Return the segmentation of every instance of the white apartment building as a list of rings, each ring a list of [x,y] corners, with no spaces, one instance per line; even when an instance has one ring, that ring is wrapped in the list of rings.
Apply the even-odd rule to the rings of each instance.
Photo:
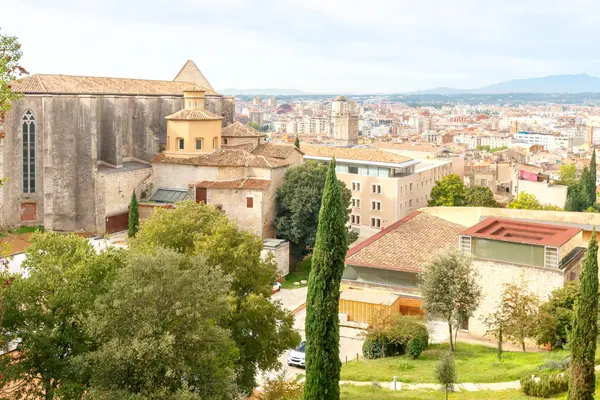
[[[453,143],[458,144],[464,145],[465,146],[469,149],[474,149],[477,147],[478,143],[477,137],[473,135],[457,135],[453,137]]]
[[[550,150],[556,148],[573,148],[573,137],[555,135],[548,133],[539,133],[523,132],[519,132],[514,135],[515,141],[521,142],[530,145],[542,145],[546,150]]]
[[[353,229],[359,231],[361,236],[368,236],[390,225],[419,208],[426,207],[435,182],[444,176],[452,173],[452,161],[432,160],[419,160],[378,149],[368,148],[350,148],[302,145],[305,161],[329,162],[335,155],[337,178],[344,182],[352,193],[350,223]]]
[[[497,148],[506,146],[507,148],[512,142],[512,137],[508,136],[479,136],[479,145],[484,146],[489,146],[492,148]]]

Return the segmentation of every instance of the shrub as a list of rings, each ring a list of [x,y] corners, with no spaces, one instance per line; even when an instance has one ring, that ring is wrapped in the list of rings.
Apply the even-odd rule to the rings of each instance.
[[[363,344],[362,350],[363,352],[363,356],[368,359],[376,359],[384,357],[389,357],[404,354],[404,347],[396,343],[388,341],[387,339],[376,338],[370,337],[368,334]]]
[[[556,370],[560,371],[564,370],[568,368],[569,367],[565,365],[564,361],[554,360],[550,360],[543,364],[539,366],[538,365],[538,370],[543,371],[556,371]]]
[[[363,344],[363,356],[368,359],[373,359],[401,355],[405,353],[409,342],[414,338],[419,338],[417,342],[413,344],[413,350],[412,357],[416,359],[427,346],[429,337],[427,329],[421,321],[413,317],[398,315],[391,315],[387,314],[376,317],[371,324],[365,336],[365,341]]]
[[[409,356],[413,359],[417,359],[421,354],[426,347],[427,347],[427,343],[425,341],[422,336],[417,336],[410,339],[407,344],[406,351]]]
[[[538,380],[527,377],[521,379],[521,388],[524,393],[529,396],[547,398],[554,395],[568,391],[568,379],[566,374],[558,374],[556,375],[547,375],[541,376]]]
[[[411,339],[419,336],[423,341],[426,347],[428,344],[429,335],[426,327],[421,320],[410,316],[404,316],[399,314],[392,316],[390,323],[390,328],[387,334],[388,340],[401,344],[406,347]]]
[[[270,379],[267,379],[263,386],[263,390],[259,396],[259,400],[298,400],[302,399],[304,385],[298,379],[292,380],[288,380],[283,371],[276,376]]]

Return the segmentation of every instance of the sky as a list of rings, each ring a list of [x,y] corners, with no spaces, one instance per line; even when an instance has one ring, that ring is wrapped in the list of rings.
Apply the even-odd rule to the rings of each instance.
[[[505,80],[553,75],[586,73],[600,77],[600,53],[598,49],[600,2],[596,0],[509,0],[495,1],[467,0],[211,0],[0,0],[0,33],[18,36],[23,48],[22,65],[31,73],[46,73],[172,80],[187,59],[193,59],[216,89],[283,88],[322,93],[387,93],[411,91],[441,86],[475,88]]]

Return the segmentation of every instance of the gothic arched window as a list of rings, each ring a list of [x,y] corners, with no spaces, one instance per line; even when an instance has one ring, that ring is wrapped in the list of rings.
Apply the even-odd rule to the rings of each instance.
[[[23,193],[35,193],[35,118],[32,112],[29,110],[23,115]]]

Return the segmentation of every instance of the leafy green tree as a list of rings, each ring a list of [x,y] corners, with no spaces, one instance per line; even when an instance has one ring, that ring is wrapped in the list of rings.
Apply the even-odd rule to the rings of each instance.
[[[478,277],[469,258],[455,251],[436,256],[424,266],[424,270],[419,276],[421,284],[422,307],[429,316],[440,318],[447,322],[449,331],[450,350],[454,352],[455,348],[453,337],[462,323],[472,316],[478,306],[482,296],[481,287],[477,281]]]
[[[158,248],[155,255],[130,252],[126,269],[121,270],[110,290],[98,299],[93,310],[85,321],[86,331],[99,344],[98,348],[82,357],[80,362],[90,374],[91,389],[85,398],[106,400],[185,399],[238,399],[234,369],[238,352],[227,328],[220,327],[214,322],[226,318],[229,305],[228,296],[230,281],[219,267],[209,266],[202,256],[187,257],[174,251]]]
[[[88,375],[77,366],[74,359],[94,348],[94,343],[83,329],[83,317],[92,307],[96,299],[108,291],[112,282],[125,262],[122,251],[110,249],[98,254],[85,238],[57,233],[34,233],[23,264],[27,272],[27,277],[13,276],[14,282],[5,292],[5,307],[2,336],[3,342],[20,339],[16,359],[5,357],[0,358],[0,386],[15,384],[14,398],[71,399],[80,399],[88,381]]]
[[[311,161],[299,166],[288,169],[285,173],[283,181],[277,192],[278,212],[275,221],[277,236],[290,242],[292,255],[295,260],[300,260],[311,251],[315,244],[322,198],[326,179],[327,165],[319,162]],[[346,188],[345,184],[336,178],[336,182],[341,190],[343,204],[347,221],[350,210],[351,191]]]
[[[231,278],[229,314],[217,322],[220,327],[229,329],[240,355],[235,366],[238,387],[245,393],[249,393],[256,385],[256,375],[259,370],[268,370],[279,366],[278,358],[286,349],[294,347],[301,340],[298,334],[293,328],[294,317],[283,308],[280,302],[270,301],[272,284],[278,276],[277,267],[272,259],[262,259],[261,254],[263,247],[261,239],[252,233],[240,229],[213,206],[187,201],[176,204],[175,209],[157,209],[150,218],[146,219],[137,234],[130,242],[131,249],[141,253],[154,254],[158,246],[174,250],[188,256],[199,255],[205,258],[209,266],[220,266],[223,272]]]
[[[299,149],[300,147],[300,141],[298,136],[296,136],[295,141],[294,143],[295,147]]]
[[[502,297],[500,309],[503,336],[515,343],[521,345],[523,352],[527,351],[525,345],[527,339],[535,337],[537,326],[537,317],[538,313],[539,299],[535,294],[528,292],[523,285],[506,284]]]
[[[568,399],[573,400],[593,399],[595,390],[595,379],[594,364],[598,331],[597,319],[598,311],[598,245],[595,228],[589,243],[585,261],[581,271],[580,280],[580,296],[576,303],[573,322],[573,327],[570,339],[571,357],[571,379],[569,384]]]
[[[309,277],[306,307],[307,312],[305,325],[306,339],[306,376],[304,400],[339,399],[339,384],[341,365],[339,354],[339,292],[348,244],[346,223],[347,213],[342,189],[337,180],[335,170],[335,158],[330,163],[325,184],[314,252],[312,258],[312,267]]]
[[[467,190],[462,180],[458,175],[450,174],[435,182],[430,194],[431,198],[428,203],[429,207],[438,206],[464,206],[466,203],[466,198]]]
[[[139,208],[137,198],[134,190],[131,198],[129,210],[128,231],[128,236],[133,238],[139,229]]]
[[[559,207],[547,204],[545,205],[541,204],[537,198],[532,194],[525,192],[520,192],[517,197],[512,200],[508,205],[508,208],[516,209],[537,210],[552,210],[559,211],[562,209]]]
[[[577,177],[577,169],[575,164],[571,163],[564,163],[560,165],[559,174],[560,178],[558,183],[562,185],[571,186],[578,182]]]
[[[579,283],[576,281],[568,281],[563,288],[554,289],[547,302],[542,304],[539,308],[539,315],[536,339],[539,344],[545,344],[550,343],[556,347],[561,347],[567,343],[569,333],[572,328],[573,313],[576,300],[579,295]]]
[[[449,351],[444,354],[437,363],[435,373],[436,378],[441,384],[446,396],[446,400],[448,400],[448,393],[452,391],[457,380],[456,369],[453,353]]]
[[[12,101],[20,98],[22,94],[12,90],[11,85],[28,72],[19,64],[22,56],[21,46],[18,41],[17,37],[5,35],[0,32],[0,124],[6,112],[12,108]]]
[[[478,186],[466,189],[466,193],[465,202],[467,206],[480,207],[499,207],[499,205],[494,198],[492,191],[489,187],[481,186]]]
[[[259,123],[252,121],[251,121],[247,123],[247,126],[256,130],[259,131],[261,130],[261,127]]]

